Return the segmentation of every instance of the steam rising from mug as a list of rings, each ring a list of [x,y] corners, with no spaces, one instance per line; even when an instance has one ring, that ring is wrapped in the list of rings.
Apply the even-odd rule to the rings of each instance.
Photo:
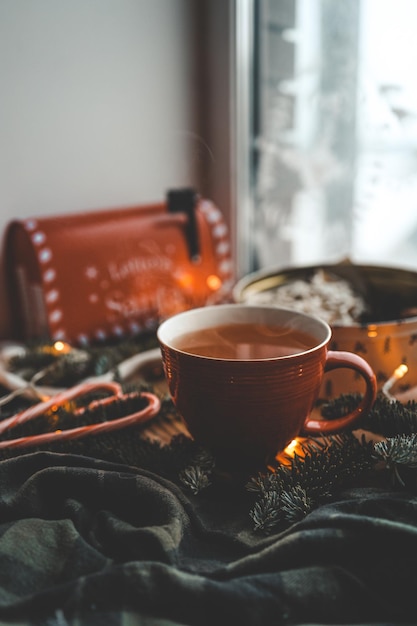
[[[179,335],[172,344],[177,349],[187,353],[212,358],[218,358],[232,360],[249,360],[273,358],[292,355],[312,348],[316,343],[314,337],[291,327],[293,325],[281,326],[250,322],[252,323],[231,323],[189,332]]]

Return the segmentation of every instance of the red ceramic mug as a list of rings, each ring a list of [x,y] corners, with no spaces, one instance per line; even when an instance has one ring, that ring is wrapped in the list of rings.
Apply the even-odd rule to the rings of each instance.
[[[219,465],[234,467],[262,467],[298,435],[334,433],[352,425],[358,417],[371,408],[376,396],[376,378],[370,365],[361,357],[353,353],[327,350],[332,331],[327,323],[316,317],[284,308],[238,304],[225,304],[193,309],[170,317],[159,326],[157,333],[161,349],[165,374],[173,401],[195,440],[212,450]],[[325,371],[343,367],[355,370],[366,381],[363,398],[357,409],[345,416],[335,420],[313,419],[310,415],[317,399]]]

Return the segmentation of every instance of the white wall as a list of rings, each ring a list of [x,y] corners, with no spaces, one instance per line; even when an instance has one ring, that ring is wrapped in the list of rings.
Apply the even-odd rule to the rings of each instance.
[[[195,62],[192,11],[193,0],[0,0],[0,233],[13,218],[125,205],[162,200],[168,188],[195,184],[201,147],[194,108],[198,69]],[[9,322],[5,307],[0,305],[0,336],[7,337]],[[4,282],[1,278],[0,303],[5,303]]]

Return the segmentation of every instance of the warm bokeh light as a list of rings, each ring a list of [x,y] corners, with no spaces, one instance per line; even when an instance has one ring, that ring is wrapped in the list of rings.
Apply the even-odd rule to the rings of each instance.
[[[221,287],[222,283],[221,279],[216,275],[212,274],[207,277],[206,282],[207,286],[213,291],[216,291]]]
[[[66,353],[70,352],[71,348],[68,344],[62,341],[58,340],[53,344],[53,348],[57,353],[66,354]]]
[[[276,456],[276,460],[283,465],[289,465],[294,456],[297,455],[301,457],[305,455],[302,444],[306,439],[300,437],[296,437],[287,445],[285,449]]]
[[[374,325],[369,325],[367,334],[369,338],[375,337],[378,335],[377,331],[377,327]]]
[[[395,369],[391,377],[383,384],[382,388],[382,392],[386,397],[392,401],[396,398],[390,392],[391,388],[393,388],[397,381],[403,378],[408,371],[408,367],[406,364],[402,363]]]
[[[192,287],[194,282],[194,278],[192,273],[188,272],[180,272],[182,273],[177,276],[177,280],[182,289],[188,289]]]
[[[285,453],[291,456],[293,455],[298,444],[298,440],[296,438],[292,440],[285,449]]]
[[[408,367],[406,364],[402,364],[396,368],[393,375],[396,379],[401,379],[408,371]]]

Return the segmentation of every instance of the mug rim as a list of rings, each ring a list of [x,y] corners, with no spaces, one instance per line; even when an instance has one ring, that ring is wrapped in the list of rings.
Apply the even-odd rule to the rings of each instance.
[[[156,330],[157,338],[160,344],[180,354],[197,359],[217,361],[233,363],[242,363],[271,362],[289,360],[309,354],[319,350],[328,345],[332,336],[332,331],[330,326],[326,321],[315,315],[294,310],[288,307],[279,307],[272,305],[266,305],[239,303],[228,303],[224,304],[209,305],[190,309],[182,311],[171,316],[162,321]],[[237,309],[241,310],[254,309],[271,312],[282,312],[290,314],[298,319],[303,318],[311,323],[315,323],[322,328],[326,335],[324,339],[320,340],[315,338],[317,342],[313,347],[305,350],[288,355],[263,358],[249,359],[236,359],[198,355],[178,348],[172,344],[172,340],[164,338],[164,335],[172,324],[176,323],[179,318],[187,319],[187,317],[208,313],[211,311],[228,310]],[[206,326],[207,329],[212,326]]]

